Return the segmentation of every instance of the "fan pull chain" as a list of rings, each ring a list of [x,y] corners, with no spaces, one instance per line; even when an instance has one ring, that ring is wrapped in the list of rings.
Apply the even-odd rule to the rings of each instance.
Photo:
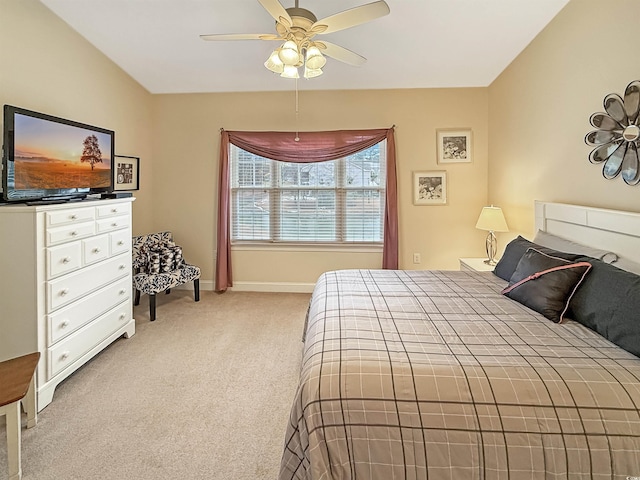
[[[299,113],[299,108],[298,87],[298,80],[296,77],[295,82],[295,111],[296,131],[296,135],[294,139],[294,141],[298,142],[300,140],[299,135],[298,129]]]

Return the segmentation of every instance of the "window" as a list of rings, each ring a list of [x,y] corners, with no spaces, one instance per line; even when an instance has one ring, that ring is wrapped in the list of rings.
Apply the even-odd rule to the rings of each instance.
[[[305,243],[382,243],[385,205],[386,140],[367,149],[347,157],[332,161],[311,163],[291,163],[275,161],[257,156],[231,144],[231,205],[232,241],[247,241]]]

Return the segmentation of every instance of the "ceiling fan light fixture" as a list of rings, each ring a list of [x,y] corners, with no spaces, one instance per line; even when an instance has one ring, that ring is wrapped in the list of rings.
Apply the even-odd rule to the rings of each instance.
[[[299,76],[298,70],[295,66],[291,65],[287,65],[285,64],[283,68],[283,72],[281,73],[281,77],[288,78],[292,78],[296,79],[300,77]]]
[[[308,79],[313,78],[319,76],[323,74],[323,72],[320,68],[316,69],[312,69],[307,66],[305,66],[304,73],[304,78]]]
[[[284,70],[284,64],[280,59],[278,53],[278,49],[272,53],[268,59],[264,64],[267,69],[273,72],[278,74],[282,74]]]
[[[278,55],[283,64],[286,65],[293,66],[299,63],[300,58],[300,54],[297,46],[295,42],[288,40],[282,46],[278,51]]]
[[[385,0],[377,0],[323,18],[319,20],[312,12],[298,6],[299,0],[295,0],[295,7],[284,8],[281,0],[257,0],[274,20],[276,33],[218,34],[199,35],[203,40],[214,41],[243,40],[263,40],[283,42],[279,48],[275,49],[264,64],[267,69],[287,78],[299,78],[299,66],[305,78],[312,78],[323,74],[322,69],[325,65],[328,57],[353,66],[360,66],[367,62],[365,58],[341,46],[328,42],[313,40],[316,35],[336,32],[360,25],[389,14],[390,10]]]
[[[306,51],[306,66],[308,69],[315,70],[321,69],[326,63],[326,58],[322,54],[319,49],[315,46],[310,46]]]

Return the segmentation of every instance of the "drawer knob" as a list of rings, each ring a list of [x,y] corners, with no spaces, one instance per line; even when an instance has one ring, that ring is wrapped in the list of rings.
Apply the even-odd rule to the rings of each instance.
[[[70,234],[72,236],[77,236],[77,232],[75,231],[71,231]]]
[[[71,258],[69,257],[65,257],[62,259],[62,263],[64,264],[68,264],[71,260]]]
[[[126,290],[125,289],[121,289],[119,292],[120,295],[122,295],[126,294]]]
[[[117,213],[118,211],[118,209],[116,208],[112,208],[111,211],[113,213]]]
[[[114,222],[110,225],[113,227],[117,227],[118,225],[118,223],[116,222]]]
[[[119,317],[120,320],[124,320],[126,318],[126,314],[125,313],[121,313]]]
[[[64,329],[65,328],[70,325],[68,320],[65,320],[60,323],[60,328]]]
[[[93,249],[93,253],[98,253],[102,250],[98,247],[97,247]]]
[[[68,294],[69,292],[70,291],[66,288],[64,289],[62,289],[59,293],[60,296],[64,296]]]
[[[70,219],[72,220],[76,220],[78,218],[77,215],[73,214],[71,216],[70,214]]]
[[[69,353],[70,352],[66,351],[62,353],[60,357],[61,360],[65,360],[69,357]]]
[[[121,240],[117,242],[117,245],[120,246],[124,245],[124,241]]]
[[[126,267],[126,265],[122,264],[120,264],[119,267],[120,270],[124,270]]]

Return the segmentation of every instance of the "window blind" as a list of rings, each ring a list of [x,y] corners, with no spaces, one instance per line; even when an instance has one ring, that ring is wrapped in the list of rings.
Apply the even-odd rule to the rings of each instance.
[[[337,160],[311,163],[290,163],[271,160],[248,152],[231,144],[231,207],[232,241],[282,242],[297,243],[383,243],[386,173],[386,140],[367,149]]]

